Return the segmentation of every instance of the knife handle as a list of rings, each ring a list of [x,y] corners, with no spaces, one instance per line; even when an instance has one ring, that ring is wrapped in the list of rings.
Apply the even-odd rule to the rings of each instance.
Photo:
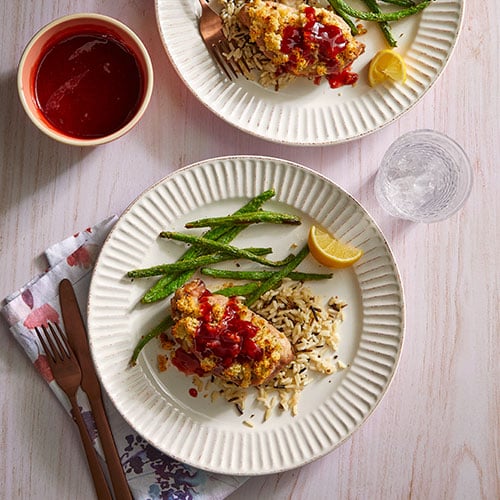
[[[94,418],[103,449],[109,474],[113,487],[116,498],[120,500],[133,500],[118,453],[104,408],[101,391],[97,394],[94,394],[93,397],[89,397]]]
[[[90,471],[93,479],[94,485],[98,500],[113,500],[112,496],[96,452],[92,444],[88,431],[86,427],[79,407],[76,400],[75,396],[69,397],[72,408],[73,419],[77,425],[86,455]]]

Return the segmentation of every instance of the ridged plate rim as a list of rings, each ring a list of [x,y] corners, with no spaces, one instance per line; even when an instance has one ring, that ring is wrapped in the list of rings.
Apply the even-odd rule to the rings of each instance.
[[[356,139],[380,129],[400,117],[420,100],[441,75],[451,56],[462,26],[465,0],[435,0],[422,13],[392,25],[398,44],[397,51],[404,55],[407,65],[408,78],[404,84],[386,82],[372,89],[367,82],[368,63],[377,51],[387,46],[374,23],[367,23],[368,31],[361,39],[366,46],[365,52],[352,66],[361,75],[357,86],[333,90],[324,82],[318,87],[309,82],[300,82],[278,93],[241,78],[232,82],[216,67],[205,48],[197,27],[197,0],[155,0],[156,20],[163,44],[176,71],[187,87],[202,103],[219,117],[239,129],[260,138],[283,144],[316,146],[337,144]]]
[[[92,277],[88,306],[88,328],[92,354],[103,386],[117,409],[129,424],[149,442],[165,453],[187,464],[216,473],[239,475],[258,475],[279,472],[301,466],[329,453],[357,430],[380,402],[394,375],[402,349],[404,328],[404,297],[398,269],[390,248],[377,225],[362,206],[336,184],[309,168],[286,160],[256,156],[231,156],[202,161],[178,170],[142,193],[122,215],[110,233],[98,258]],[[140,266],[151,247],[158,244],[156,237],[160,229],[188,216],[195,210],[217,207],[228,200],[237,204],[271,187],[276,187],[275,202],[298,212],[327,228],[339,237],[361,247],[365,252],[363,258],[352,268],[334,276],[336,286],[327,284],[328,292],[351,294],[347,326],[341,325],[341,346],[351,366],[334,375],[317,379],[304,392],[307,403],[295,418],[285,414],[253,428],[245,427],[238,415],[212,407],[209,401],[193,401],[193,408],[184,397],[183,374],[176,384],[166,385],[154,372],[154,361],[143,355],[135,369],[126,367],[132,351],[143,330],[133,328],[133,315],[141,326],[149,313],[137,311],[137,287],[124,277],[127,270]],[[289,251],[290,240],[272,242],[275,251]]]

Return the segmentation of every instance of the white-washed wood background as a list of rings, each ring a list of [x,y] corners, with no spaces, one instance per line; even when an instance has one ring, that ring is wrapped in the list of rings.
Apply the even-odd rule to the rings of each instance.
[[[399,264],[405,289],[407,309],[406,338],[399,369],[384,400],[360,430],[334,452],[312,464],[287,473],[250,479],[230,500],[261,498],[326,499],[496,499],[500,498],[499,432],[500,426],[499,272],[500,111],[498,6],[496,0],[468,0],[462,34],[447,69],[427,95],[400,120],[363,139],[342,145],[318,148],[285,146],[257,139],[231,127],[202,106],[183,85],[164,52],[156,27],[153,1],[42,0],[38,2],[0,0],[0,72],[0,299],[16,289],[46,265],[40,255],[47,246],[114,213],[119,214],[143,189],[175,169],[201,159],[229,154],[254,154],[274,156],[296,161],[323,173],[351,193],[368,209],[385,233]],[[34,32],[59,15],[90,10],[117,17],[137,31],[152,54],[156,78],[153,100],[142,122],[124,140],[91,150],[62,146],[41,135],[25,116],[16,94],[16,67],[23,48]],[[0,327],[0,497],[7,499],[93,499],[93,487],[76,430],[1,322]],[[462,144],[473,162],[476,177],[472,194],[464,209],[447,221],[432,225],[407,223],[384,215],[373,196],[373,177],[386,147],[403,132],[419,128],[432,128],[446,133]]]

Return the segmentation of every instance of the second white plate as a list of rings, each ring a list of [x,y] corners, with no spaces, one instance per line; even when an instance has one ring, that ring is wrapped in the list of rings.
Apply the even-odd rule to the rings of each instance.
[[[391,25],[398,44],[397,51],[403,55],[407,64],[408,76],[405,84],[386,83],[371,89],[367,82],[368,65],[375,53],[387,46],[375,23],[365,23],[369,32],[359,38],[366,46],[365,53],[355,62],[353,69],[361,75],[357,86],[331,90],[326,82],[318,86],[309,81],[298,80],[288,87],[277,92],[241,78],[233,82],[228,80],[209,55],[198,31],[198,0],[156,0],[157,21],[164,45],[174,66],[187,86],[199,100],[220,117],[241,130],[262,138],[281,143],[300,145],[325,145],[345,142],[373,132],[399,117],[418,102],[442,72],[450,57],[460,30],[465,0],[435,0],[420,14]]]

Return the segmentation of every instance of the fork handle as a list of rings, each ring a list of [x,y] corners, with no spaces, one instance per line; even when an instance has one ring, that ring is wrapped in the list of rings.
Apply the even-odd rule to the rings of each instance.
[[[111,493],[104,474],[95,449],[92,444],[92,442],[84,421],[79,407],[76,400],[75,396],[69,397],[72,408],[73,419],[77,425],[84,448],[86,454],[87,460],[93,480],[98,500],[113,500]]]

